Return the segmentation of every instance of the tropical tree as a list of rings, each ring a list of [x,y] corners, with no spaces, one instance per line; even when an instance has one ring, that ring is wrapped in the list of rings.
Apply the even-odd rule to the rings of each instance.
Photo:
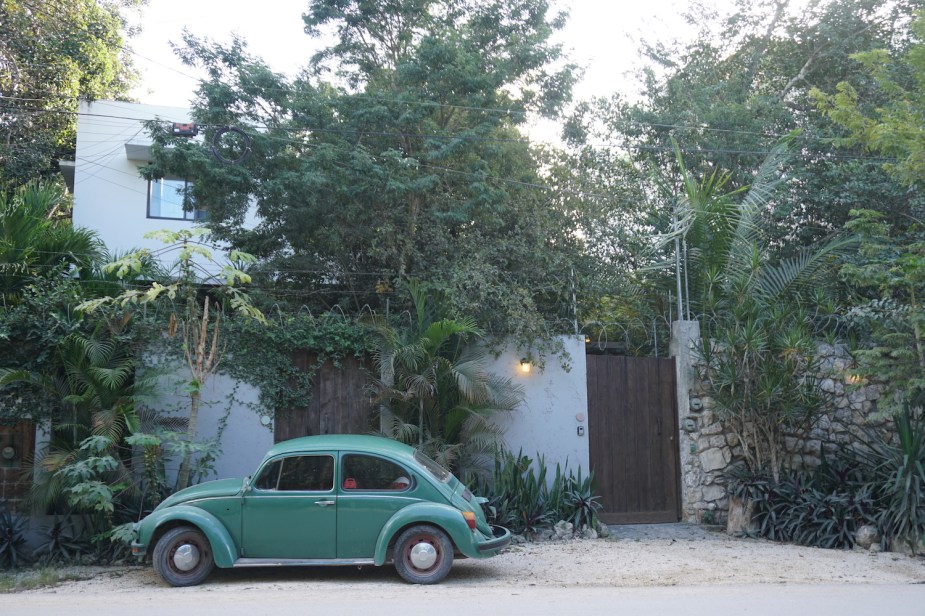
[[[172,252],[177,252],[178,275],[164,284],[156,281],[144,288],[130,288],[119,295],[88,300],[78,305],[77,310],[92,312],[106,306],[128,307],[133,305],[153,303],[167,303],[169,315],[165,333],[172,339],[180,331],[181,352],[189,372],[188,390],[190,401],[187,428],[187,441],[190,445],[195,441],[204,384],[218,371],[224,347],[221,341],[221,316],[223,302],[235,313],[265,323],[262,312],[252,305],[248,295],[240,286],[250,283],[250,276],[239,268],[254,261],[253,256],[237,251],[230,251],[228,263],[219,263],[210,248],[196,240],[208,234],[207,230],[184,230],[175,232],[158,230],[145,236],[160,239],[167,245],[159,251],[141,250],[130,253],[104,267],[104,271],[113,272],[120,278],[137,276],[151,259],[161,260]],[[195,450],[188,447],[183,456],[177,481],[177,489],[188,487]],[[206,292],[199,294],[204,285],[209,285]],[[208,291],[215,293],[218,299],[213,299]]]
[[[759,217],[781,182],[779,171],[787,150],[781,145],[764,161],[748,191],[722,192],[722,176],[696,181],[685,169],[683,161],[679,161],[684,189],[679,201],[679,225],[667,240],[683,237],[690,245],[693,299],[702,328],[701,375],[717,403],[717,413],[740,444],[746,464],[754,472],[768,472],[777,482],[784,462],[783,437],[804,432],[827,408],[816,376],[816,339],[834,319],[834,305],[825,289],[831,289],[838,258],[857,243],[851,238],[837,237],[816,246],[803,248],[785,258],[776,258],[772,253]]]
[[[410,0],[382,3],[312,0],[304,17],[307,33],[333,32],[335,40],[310,61],[303,74],[292,81],[271,71],[263,62],[248,55],[242,40],[219,46],[187,36],[179,55],[187,62],[205,68],[211,77],[201,84],[192,115],[203,125],[207,144],[174,143],[162,128],[155,131],[154,165],[145,172],[155,176],[180,172],[198,178],[193,190],[197,204],[209,208],[210,226],[218,237],[269,262],[261,286],[281,288],[294,304],[329,310],[335,304],[358,314],[366,304],[380,311],[407,308],[407,298],[395,292],[411,279],[423,279],[445,290],[455,311],[472,315],[489,331],[529,338],[546,333],[545,321],[568,314],[571,269],[583,272],[579,260],[583,244],[573,221],[544,187],[540,164],[519,129],[531,113],[554,116],[568,98],[573,72],[550,37],[563,23],[544,0],[465,2]],[[241,227],[243,216],[254,204],[261,221],[252,231]],[[217,137],[218,160],[210,147],[220,128],[236,128]],[[226,163],[246,151],[250,154],[236,166]]]
[[[94,456],[104,455],[112,460],[104,470],[107,481],[99,486],[117,485],[127,490],[133,485],[130,472],[122,461],[125,456],[124,439],[138,429],[139,421],[135,406],[135,397],[144,387],[136,378],[136,364],[131,347],[119,331],[100,326],[90,336],[75,332],[64,338],[56,347],[50,368],[43,372],[0,368],[0,389],[15,382],[37,389],[56,402],[57,410],[50,419],[52,437],[46,449],[36,457],[36,464],[43,471],[32,486],[33,501],[43,510],[71,499],[74,489],[88,477],[73,481],[66,471]],[[105,500],[111,505],[113,493],[112,488],[106,487],[108,496]],[[87,439],[95,439],[91,450],[84,446]]]
[[[925,107],[925,14],[919,13],[912,26],[913,44],[906,49],[894,50],[885,47],[865,51],[852,56],[863,72],[857,79],[838,82],[833,95],[828,95],[821,89],[814,90],[813,94],[820,107],[835,121],[849,131],[842,141],[887,156],[883,166],[898,180],[910,187],[925,187],[925,148],[923,144],[923,130],[919,118]],[[864,83],[863,89],[859,90],[858,82]]]
[[[78,99],[122,98],[128,94],[135,77],[126,43],[130,33],[126,20],[126,13],[143,4],[143,0],[77,0],[53,3],[30,0],[1,0],[0,5],[0,172],[0,185],[18,185],[34,179],[49,178],[56,174],[58,159],[73,159],[76,131],[76,115]]]
[[[921,302],[925,292],[925,208],[918,208],[899,220],[891,219],[865,205],[851,211],[850,227],[862,238],[861,253],[846,263],[841,273],[854,295],[854,305],[848,315],[862,343],[856,354],[862,378],[871,377],[882,383],[887,393],[879,404],[883,413],[896,414],[911,406],[914,410],[925,407],[925,326]],[[925,15],[918,13],[913,24],[911,45],[898,50],[887,47],[865,51],[852,56],[862,71],[862,77],[839,83],[831,96],[819,89],[812,92],[821,109],[847,130],[844,142],[886,156],[883,167],[899,185],[910,190],[925,187],[925,149],[920,118],[925,109]]]
[[[781,0],[762,2],[738,2],[728,15],[706,10],[700,2],[686,17],[697,34],[691,42],[651,41],[641,45],[645,63],[639,73],[639,96],[618,95],[578,106],[565,131],[572,144],[584,147],[588,164],[604,170],[613,147],[630,153],[633,170],[613,166],[613,173],[647,173],[667,179],[669,189],[654,193],[649,207],[633,218],[639,224],[654,224],[661,233],[671,229],[672,195],[681,176],[672,139],[680,145],[688,169],[698,179],[726,173],[724,191],[734,191],[753,184],[752,171],[784,136],[794,134],[793,148],[783,170],[788,180],[762,214],[766,234],[775,251],[783,253],[821,241],[844,226],[851,208],[872,207],[884,213],[890,222],[898,222],[925,202],[921,192],[900,187],[882,168],[883,160],[859,144],[842,141],[847,131],[818,108],[811,94],[813,87],[832,92],[842,80],[854,83],[867,110],[885,101],[853,54],[879,48],[900,52],[909,44],[912,13],[923,6],[921,0],[823,0],[798,5]]]
[[[852,293],[852,305],[845,317],[860,343],[854,353],[859,382],[876,381],[884,390],[878,403],[879,412],[893,416],[907,408],[925,409],[925,311],[922,304],[925,293],[925,221],[913,220],[907,227],[898,229],[886,222],[880,213],[869,210],[855,210],[849,226],[861,239],[861,251],[842,266],[841,274]]]
[[[382,426],[388,436],[412,443],[429,452],[439,462],[458,471],[477,467],[481,456],[495,453],[501,444],[499,427],[490,421],[496,413],[514,410],[522,397],[522,389],[506,379],[490,373],[487,368],[487,351],[479,340],[483,333],[470,318],[451,319],[445,316],[445,303],[438,294],[427,292],[424,285],[414,282],[408,286],[414,309],[409,325],[397,329],[383,318],[371,318],[367,323],[379,341],[373,355],[380,376],[373,385],[384,408]]]
[[[0,291],[6,303],[15,303],[25,286],[37,278],[53,278],[78,273],[85,278],[91,274],[93,263],[103,255],[102,244],[93,232],[83,229],[75,229],[68,219],[68,199],[62,186],[44,182],[31,182],[11,191],[0,190]]]

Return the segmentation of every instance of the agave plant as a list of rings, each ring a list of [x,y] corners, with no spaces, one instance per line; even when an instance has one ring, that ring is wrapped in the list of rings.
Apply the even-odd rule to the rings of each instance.
[[[28,558],[24,550],[26,542],[24,532],[26,522],[25,518],[14,516],[0,501],[0,569],[17,567],[28,562]]]

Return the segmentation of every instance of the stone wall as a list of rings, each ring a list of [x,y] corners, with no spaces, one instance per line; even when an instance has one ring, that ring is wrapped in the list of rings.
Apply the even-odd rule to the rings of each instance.
[[[679,405],[683,517],[690,523],[723,523],[727,517],[729,506],[726,475],[730,467],[742,460],[742,450],[735,435],[726,433],[716,411],[716,404],[705,385],[698,379],[696,354],[686,367],[679,362],[679,370],[685,370],[689,389],[686,396],[687,408],[682,408],[686,398],[679,397]],[[818,344],[818,371],[814,376],[822,381],[820,387],[829,397],[829,406],[832,410],[821,417],[806,436],[785,436],[785,467],[793,469],[811,469],[821,464],[823,455],[833,454],[850,441],[850,433],[859,426],[878,424],[871,416],[876,414],[880,390],[876,385],[850,384],[851,378],[846,372],[852,360],[843,346]]]

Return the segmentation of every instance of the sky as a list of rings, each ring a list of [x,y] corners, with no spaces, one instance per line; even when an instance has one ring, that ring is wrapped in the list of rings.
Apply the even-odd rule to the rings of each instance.
[[[234,31],[247,39],[250,52],[261,57],[275,70],[293,75],[315,51],[314,42],[303,32],[301,15],[308,4],[308,0],[264,0],[260,2],[230,2],[226,0],[150,0],[141,17],[142,34],[131,41],[135,61],[142,74],[142,82],[133,94],[140,103],[187,107],[195,89],[195,72],[178,61],[171,50],[169,42],[179,42],[184,26],[196,35],[227,42]],[[636,88],[627,74],[637,63],[636,41],[641,37],[663,39],[684,33],[680,14],[689,3],[684,0],[559,0],[559,5],[571,14],[567,27],[558,35],[572,59],[585,69],[585,77],[574,92],[578,99],[609,95],[616,91],[631,93]],[[713,0],[714,3],[728,4],[731,0]]]

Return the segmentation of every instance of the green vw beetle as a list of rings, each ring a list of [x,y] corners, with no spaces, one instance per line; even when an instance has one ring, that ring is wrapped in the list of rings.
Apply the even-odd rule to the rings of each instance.
[[[141,559],[149,555],[158,574],[172,586],[191,586],[202,582],[214,567],[329,565],[382,565],[392,561],[401,577],[414,584],[439,583],[450,571],[454,555],[475,558],[491,557],[512,541],[508,529],[489,526],[480,507],[484,499],[477,498],[447,470],[407,445],[379,437],[348,435],[302,437],[273,445],[252,478],[211,481],[174,493],[135,526],[133,553]]]

